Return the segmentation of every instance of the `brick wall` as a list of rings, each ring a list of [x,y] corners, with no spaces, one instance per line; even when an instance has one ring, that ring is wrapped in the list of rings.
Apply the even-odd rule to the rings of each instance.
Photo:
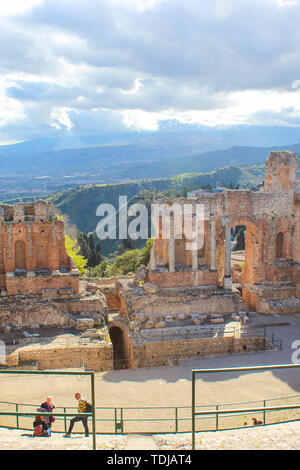
[[[234,353],[265,350],[265,338],[254,338],[236,339],[232,337],[226,337],[224,338],[214,338],[182,339],[176,339],[167,341],[147,342],[142,346],[137,344],[134,348],[134,367],[154,367],[167,365],[169,361],[176,361],[179,359],[186,359],[192,357],[205,357],[223,355]]]
[[[12,366],[28,362],[37,362],[39,370],[51,369],[74,368],[82,367],[83,363],[87,370],[101,371],[108,370],[113,370],[113,350],[111,344],[106,344],[102,346],[96,345],[61,347],[52,348],[48,347],[43,347],[35,349],[29,348],[22,348],[22,350],[17,350],[9,357],[8,364]]]

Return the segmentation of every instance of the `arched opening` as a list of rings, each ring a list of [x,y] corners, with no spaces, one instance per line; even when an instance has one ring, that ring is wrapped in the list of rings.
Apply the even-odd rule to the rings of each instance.
[[[245,265],[245,260],[246,238],[246,225],[235,225],[231,230],[231,268],[232,280],[233,284],[242,284],[242,276],[244,271]]]
[[[206,248],[205,237],[203,237],[203,244],[201,248],[199,249],[198,250],[198,259],[204,260],[205,258],[206,252]]]
[[[113,353],[114,369],[121,369],[128,368],[129,365],[128,348],[125,341],[124,333],[122,329],[116,326],[112,326],[109,330],[111,341],[113,345]]]
[[[25,243],[23,240],[19,240],[15,242],[15,269],[18,270],[26,270],[26,250]]]
[[[282,259],[285,257],[284,254],[284,234],[283,232],[279,232],[277,235],[276,240],[276,259]]]

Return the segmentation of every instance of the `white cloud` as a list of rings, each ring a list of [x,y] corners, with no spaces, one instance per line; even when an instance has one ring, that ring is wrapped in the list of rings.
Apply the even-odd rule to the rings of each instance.
[[[57,129],[61,129],[64,127],[68,130],[72,130],[73,124],[69,116],[69,112],[72,110],[68,108],[55,106],[51,109],[50,116],[51,119],[50,124],[51,126],[56,128]]]
[[[227,18],[231,15],[233,8],[233,0],[215,0],[214,3],[214,12],[217,18]]]
[[[293,85],[300,77],[300,29],[300,6],[297,0],[190,0],[87,0],[43,0],[19,1],[13,0],[0,6],[0,127],[2,140],[18,139],[21,134],[30,137],[60,129],[68,129],[77,132],[111,131],[129,128],[142,129],[156,129],[159,120],[169,119],[213,125],[277,122],[293,125],[300,123],[299,90]]]
[[[299,5],[299,1],[297,0],[275,0],[279,8],[293,7]]]
[[[42,3],[45,0],[2,0],[0,3],[0,16],[5,16],[14,15],[18,13],[24,12]]]

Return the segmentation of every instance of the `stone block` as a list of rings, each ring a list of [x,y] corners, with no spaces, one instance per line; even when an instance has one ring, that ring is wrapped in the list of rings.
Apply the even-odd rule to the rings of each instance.
[[[165,321],[168,322],[172,322],[174,319],[172,315],[169,314],[165,316]]]
[[[25,330],[22,332],[22,333],[25,338],[30,338],[32,335],[30,333]]]
[[[186,316],[185,313],[178,313],[177,315],[177,319],[180,320],[185,320]]]
[[[196,319],[200,318],[200,314],[198,313],[192,313],[191,316],[192,320],[195,319]]]
[[[33,271],[27,271],[26,277],[29,278],[34,278],[35,276],[35,272]]]
[[[147,276],[147,270],[146,266],[142,265],[140,265],[137,270],[134,280],[135,283],[137,284],[145,280]]]
[[[148,283],[144,283],[143,287],[144,291],[148,294],[154,294],[158,292],[158,288],[154,283],[150,283],[146,282]]]
[[[210,321],[211,324],[219,324],[224,323],[224,318],[211,318]]]
[[[77,318],[76,329],[79,331],[84,331],[88,329],[93,328],[94,324],[94,320],[90,318],[79,318],[78,320]]]
[[[223,315],[221,314],[216,313],[212,313],[211,316],[212,320],[213,319],[223,318]]]
[[[70,270],[70,275],[75,277],[78,276],[79,278],[79,274],[80,274],[78,269],[76,268],[74,268]]]
[[[86,290],[93,293],[94,294],[96,294],[99,288],[97,284],[96,283],[88,282],[86,284]]]
[[[231,317],[232,320],[239,322],[241,321],[241,317],[240,316],[236,314],[232,314]]]
[[[49,298],[56,297],[57,295],[57,289],[51,288],[46,288],[42,290],[42,296],[45,297]]]

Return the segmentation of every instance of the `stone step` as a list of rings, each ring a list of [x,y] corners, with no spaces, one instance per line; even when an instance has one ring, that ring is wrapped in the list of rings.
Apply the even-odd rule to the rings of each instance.
[[[296,292],[296,287],[290,284],[283,283],[277,286],[259,285],[252,285],[249,290],[253,291],[256,295],[272,300],[278,300],[290,298],[295,296]]]
[[[280,299],[260,298],[257,304],[257,310],[259,313],[274,314],[291,314],[300,312],[300,300],[296,297],[291,297],[287,298]]]

